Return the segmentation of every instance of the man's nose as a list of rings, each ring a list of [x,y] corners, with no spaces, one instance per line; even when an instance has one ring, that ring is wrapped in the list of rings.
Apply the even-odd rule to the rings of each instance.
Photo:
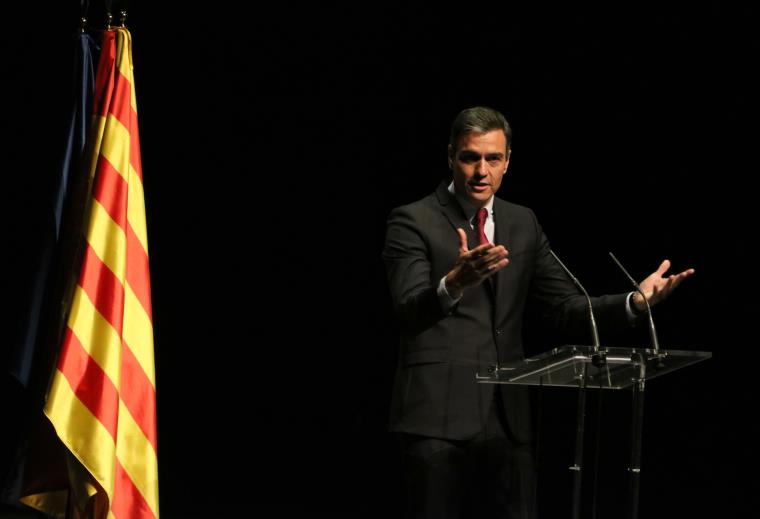
[[[484,176],[488,173],[488,165],[487,161],[483,158],[476,164],[475,173],[479,175]]]

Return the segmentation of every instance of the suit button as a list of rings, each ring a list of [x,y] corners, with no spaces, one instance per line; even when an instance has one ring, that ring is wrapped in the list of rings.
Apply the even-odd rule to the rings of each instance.
[[[503,330],[499,328],[498,327],[495,331],[495,332],[497,336],[502,334],[503,332]]]

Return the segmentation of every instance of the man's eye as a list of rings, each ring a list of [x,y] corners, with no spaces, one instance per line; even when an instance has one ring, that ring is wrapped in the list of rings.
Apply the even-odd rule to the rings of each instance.
[[[461,162],[468,163],[472,163],[477,162],[480,158],[477,154],[469,153],[464,153],[460,155],[459,159]]]

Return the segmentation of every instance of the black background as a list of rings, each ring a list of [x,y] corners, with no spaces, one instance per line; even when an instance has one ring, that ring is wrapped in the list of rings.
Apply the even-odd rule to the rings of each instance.
[[[307,6],[283,3],[264,9],[249,3],[189,7],[136,3],[130,9],[150,248],[156,353],[161,511],[164,517],[247,516],[266,509],[284,517],[313,512],[336,517],[398,517],[402,501],[397,458],[385,425],[396,352],[396,335],[380,257],[388,210],[428,194],[445,175],[449,123],[460,109],[481,103],[503,111],[514,128],[513,156],[500,196],[535,209],[554,248],[593,294],[626,291],[628,284],[606,254],[611,250],[640,280],[668,257],[676,270],[694,266],[697,274],[655,311],[663,348],[713,351],[713,359],[648,384],[640,516],[730,517],[758,504],[758,426],[754,372],[759,289],[754,266],[757,82],[754,76],[759,46],[756,8],[726,8],[715,2],[687,9],[636,6],[599,8],[465,4],[449,7],[378,3],[333,7],[314,2]],[[44,12],[23,8],[3,36],[7,199],[7,329],[15,333],[35,256],[35,247],[62,153],[71,99],[71,64],[78,5],[73,1]],[[543,393],[540,503],[546,517],[562,517],[569,508],[574,406],[572,393],[555,390]],[[630,394],[606,394],[600,446],[598,514],[613,517],[624,501]],[[626,346],[647,340],[633,333]],[[95,7],[91,24],[104,26]]]

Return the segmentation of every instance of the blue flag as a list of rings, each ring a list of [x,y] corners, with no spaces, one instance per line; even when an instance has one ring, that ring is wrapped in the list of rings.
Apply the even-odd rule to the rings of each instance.
[[[57,266],[54,261],[58,247],[61,241],[64,209],[71,193],[71,186],[77,175],[84,175],[82,160],[92,117],[92,96],[94,89],[94,71],[92,50],[96,43],[89,34],[82,32],[78,38],[75,60],[75,99],[63,161],[49,215],[50,220],[39,243],[39,261],[29,290],[26,317],[18,343],[10,351],[9,370],[25,388],[29,384],[35,352],[41,339],[39,331],[44,321],[43,315],[46,301],[46,294],[50,297],[50,285]],[[58,308],[57,302],[52,302],[52,308]]]
[[[41,236],[35,240],[38,261],[26,295],[24,310],[24,321],[19,335],[8,351],[8,372],[21,383],[18,394],[24,397],[15,403],[14,418],[6,429],[9,467],[0,476],[0,500],[12,506],[20,506],[18,502],[23,487],[29,484],[25,477],[25,467],[36,462],[29,459],[29,454],[41,455],[28,447],[30,438],[48,432],[40,426],[46,389],[60,345],[60,331],[63,325],[63,304],[67,279],[73,275],[74,255],[81,233],[76,227],[81,226],[76,215],[84,209],[76,206],[87,188],[88,177],[83,160],[92,118],[92,102],[95,79],[93,61],[97,45],[89,34],[81,32],[77,39],[74,62],[74,102],[62,165],[56,179],[55,194],[46,206],[46,225]],[[51,464],[46,468],[52,472],[59,472]]]

